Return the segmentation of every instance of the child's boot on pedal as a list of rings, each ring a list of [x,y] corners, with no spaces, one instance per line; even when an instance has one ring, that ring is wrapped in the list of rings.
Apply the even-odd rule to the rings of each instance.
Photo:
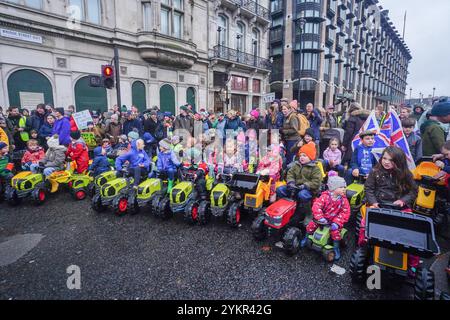
[[[171,190],[172,192],[174,181],[172,180],[168,180],[168,186],[167,193],[170,194]]]
[[[335,240],[333,244],[334,244],[334,249],[333,249],[335,253],[335,261],[337,261],[341,258],[340,247],[340,242],[339,240]]]

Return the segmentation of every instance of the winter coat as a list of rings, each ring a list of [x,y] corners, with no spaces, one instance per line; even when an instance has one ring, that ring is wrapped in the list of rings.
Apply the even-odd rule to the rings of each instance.
[[[70,131],[73,132],[78,131],[78,128],[76,123],[73,117],[74,116],[71,116],[69,122],[70,120]]]
[[[111,122],[106,126],[105,133],[106,137],[108,137],[111,141],[112,139],[112,144],[117,144],[118,142],[118,138],[122,133],[122,125],[119,123],[115,123]]]
[[[40,128],[43,126],[46,121],[47,114],[42,115],[36,112],[36,113],[29,118],[30,126],[30,127],[38,132],[39,132]]]
[[[173,127],[174,131],[183,129],[187,131],[192,137],[194,133],[194,120],[191,116],[187,115],[187,116],[180,115],[176,117],[173,123]]]
[[[414,132],[412,132],[407,138],[405,134],[405,136],[407,140],[411,154],[414,160],[416,161],[422,158],[422,141],[420,137]]]
[[[407,180],[415,187],[408,192],[401,193],[398,185],[404,181],[396,181],[391,172],[387,171],[382,167],[378,170],[373,170],[366,180],[365,186],[366,200],[370,205],[382,202],[394,202],[401,199],[411,209],[417,197],[417,187],[412,175],[408,170],[407,175]]]
[[[236,117],[233,119],[232,120],[227,117],[226,118],[226,123],[224,127],[225,133],[226,135],[226,131],[229,130],[237,131],[240,128],[246,131],[247,128],[246,127],[245,123],[241,121],[242,120],[238,117]]]
[[[288,141],[293,141],[291,140],[297,141],[301,138],[298,132],[300,124],[298,120],[297,114],[296,112],[292,112],[289,116],[284,118],[283,126],[282,127],[280,131],[284,139]]]
[[[45,157],[41,162],[44,166],[46,168],[50,168],[48,167],[54,168],[57,170],[63,170],[65,166],[66,150],[68,149],[63,145],[53,145],[49,144],[49,148],[46,153]]]
[[[267,155],[262,158],[258,164],[257,170],[256,171],[257,173],[261,173],[263,171],[268,171],[268,175],[275,181],[281,180],[280,179],[280,174],[282,167],[282,161],[281,156],[276,157],[272,157],[268,155]]]
[[[349,201],[346,197],[341,197],[334,199],[330,191],[325,191],[319,198],[314,201],[312,208],[312,213],[315,220],[319,220],[324,218],[331,223],[336,223],[340,228],[344,227],[345,223],[349,220],[351,212]]]
[[[10,156],[8,155],[10,154],[5,154],[7,155],[0,156],[0,177],[4,177],[3,178],[9,175],[11,175],[11,172],[14,167],[14,165]]]
[[[29,141],[23,138],[27,134],[22,135],[18,130],[20,126],[20,120],[25,117],[20,116],[14,117],[9,116],[6,120],[6,121],[8,128],[12,134],[15,142],[16,149],[21,150],[22,148],[22,150],[26,148],[26,142]],[[25,122],[24,131],[22,132],[30,132],[31,128],[29,119],[26,119]]]
[[[61,145],[68,146],[71,142],[70,136],[71,128],[70,122],[68,118],[64,117],[62,117],[62,118],[55,121],[52,132],[52,135],[57,134],[58,134],[59,138],[59,142]]]
[[[101,147],[97,147],[94,151],[94,159],[92,163],[89,167],[89,171],[93,172],[93,176],[97,176],[101,174],[110,170],[110,165],[107,156],[102,154],[102,149]]]
[[[340,165],[342,160],[342,152],[338,149],[335,150],[337,151],[333,151],[329,148],[327,148],[324,152],[323,154],[324,160],[328,160],[328,161],[332,160],[334,161],[336,165]]]
[[[431,156],[435,154],[439,154],[442,146],[445,144],[445,133],[444,131],[437,121],[433,120],[426,120],[420,128],[422,140],[422,146],[423,156]]]
[[[369,111],[357,109],[350,113],[350,116],[346,122],[343,128],[345,132],[344,135],[342,145],[346,146],[347,150],[343,158],[343,162],[349,161],[352,156],[352,149],[351,145],[354,138],[359,132],[364,123],[370,115]]]
[[[246,125],[247,129],[247,130],[252,129],[254,129],[257,134],[258,138],[259,136],[259,130],[265,129],[265,125],[263,121],[259,119],[255,120],[249,120]]]
[[[0,127],[0,141],[3,142],[4,142],[9,145],[14,145],[14,140],[13,136],[7,127]]]
[[[44,151],[42,147],[38,147],[35,151],[28,149],[23,156],[21,161],[23,165],[24,164],[28,163],[37,164],[43,159],[44,159],[45,155]]]
[[[284,120],[284,116],[282,112],[277,112],[274,121],[272,120],[272,116],[269,114],[266,115],[264,120],[265,124],[265,128],[270,129],[281,129],[283,125]]]
[[[288,171],[286,179],[287,183],[294,182],[296,186],[305,185],[310,192],[314,194],[318,192],[321,186],[322,180],[322,175],[321,171],[317,165],[316,161],[313,161],[305,165],[299,164],[301,163],[297,161]]]
[[[138,150],[136,146],[136,141],[131,142],[131,150],[128,152],[122,155],[117,158],[115,164],[116,168],[118,171],[122,170],[123,165],[127,160],[129,163],[129,168],[132,169],[137,167],[141,164],[143,164],[143,167],[147,170],[149,170],[150,164],[150,159],[148,155],[145,151],[146,150]]]
[[[160,141],[164,136],[164,129],[162,123],[158,120],[156,123],[153,119],[149,118],[144,121],[144,132],[149,133],[158,141]]]
[[[123,128],[122,130],[123,134],[128,135],[129,132],[133,131],[133,129],[137,129],[139,134],[140,135],[141,135],[143,130],[141,121],[138,119],[135,119],[131,120],[125,120],[125,122],[123,124]]]
[[[359,169],[360,174],[369,174],[372,168],[377,164],[377,160],[372,152],[372,147],[366,147],[363,145],[358,145],[355,149],[352,155],[352,158],[350,163],[350,167],[352,170]],[[364,163],[364,159],[369,162]]]
[[[84,140],[80,139],[75,141],[70,144],[66,153],[66,156],[71,158],[71,160],[76,162],[76,167],[77,165],[76,171],[77,173],[81,173],[85,172],[88,168],[89,164],[89,161],[88,148]]]
[[[53,126],[50,126],[47,122],[43,124],[38,132],[38,137],[41,139],[45,140],[46,138],[51,136],[53,131]]]
[[[319,113],[315,108],[312,113],[309,115],[308,116],[305,112],[305,115],[309,121],[310,125],[310,127],[314,132],[314,140],[316,141],[320,139],[320,128],[323,120]]]
[[[157,161],[156,165],[159,172],[168,171],[175,171],[180,164],[180,162],[175,154],[173,150],[170,150],[166,152],[159,152],[157,157]]]

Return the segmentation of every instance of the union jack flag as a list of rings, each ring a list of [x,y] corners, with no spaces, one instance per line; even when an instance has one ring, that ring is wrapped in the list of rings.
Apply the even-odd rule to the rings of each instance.
[[[352,142],[352,146],[353,150],[361,143],[360,134],[366,131],[373,131],[375,134],[375,143],[372,149],[372,152],[375,156],[377,160],[380,159],[381,155],[385,148],[390,145],[390,141],[389,136],[382,132],[378,122],[376,118],[375,111],[372,111],[369,117],[366,121],[361,128],[359,132],[354,138]]]

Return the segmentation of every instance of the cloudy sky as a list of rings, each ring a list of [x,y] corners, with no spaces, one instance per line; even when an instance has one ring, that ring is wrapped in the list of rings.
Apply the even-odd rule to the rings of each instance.
[[[405,11],[407,11],[407,17],[405,37],[405,41],[411,51],[413,58],[410,64],[409,69],[410,73],[408,78],[407,97],[409,97],[409,88],[413,89],[412,93],[413,97],[419,97],[419,92],[423,93],[425,98],[433,93],[433,87],[436,87],[436,95],[450,95],[450,0],[433,0],[428,2],[421,0],[380,0],[380,5],[389,10],[389,15],[400,34],[402,34],[404,17]]]

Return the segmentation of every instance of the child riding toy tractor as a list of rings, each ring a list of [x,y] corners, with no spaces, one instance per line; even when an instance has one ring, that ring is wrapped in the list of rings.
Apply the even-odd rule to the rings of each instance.
[[[264,203],[268,201],[270,196],[270,186],[272,181],[270,177],[256,174],[240,173],[233,174],[221,174],[220,176],[224,183],[219,183],[212,189],[210,197],[210,204],[205,199],[200,203],[198,215],[198,220],[201,225],[207,224],[212,216],[218,218],[225,217],[228,224],[232,227],[237,227],[241,221],[241,210],[258,213],[262,210]]]
[[[300,242],[303,237],[300,227],[302,221],[298,210],[303,208],[303,206],[298,206],[296,198],[300,189],[294,185],[290,185],[288,190],[289,196],[281,199],[277,201],[264,210],[253,222],[251,226],[251,230],[255,240],[260,241],[273,236],[276,239],[282,242],[284,251],[291,256],[295,255],[300,250]]]
[[[357,283],[364,283],[367,276],[367,267],[372,266],[377,266],[381,272],[381,285],[386,284],[391,278],[400,279],[414,286],[414,298],[420,300],[433,300],[435,295],[434,286],[434,272],[424,267],[420,267],[416,270],[412,262],[418,261],[419,257],[430,258],[441,253],[435,237],[434,224],[431,218],[416,214],[399,211],[397,205],[380,203],[380,208],[369,208],[366,213],[365,234],[367,245],[357,248],[351,257],[350,268],[350,273],[353,281]]]

